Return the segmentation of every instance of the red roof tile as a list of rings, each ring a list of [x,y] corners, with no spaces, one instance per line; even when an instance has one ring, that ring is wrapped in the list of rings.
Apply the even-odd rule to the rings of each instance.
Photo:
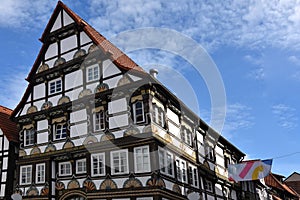
[[[12,115],[12,110],[8,108],[1,106],[0,107],[0,128],[3,132],[3,133],[7,138],[10,141],[18,142],[18,131],[16,123],[12,122],[10,119],[11,113]]]

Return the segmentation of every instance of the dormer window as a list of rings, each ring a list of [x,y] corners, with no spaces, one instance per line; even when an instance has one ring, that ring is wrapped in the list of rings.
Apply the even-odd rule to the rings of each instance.
[[[99,68],[98,64],[97,64],[87,67],[87,72],[86,70],[87,76],[87,82],[89,82],[99,80]]]
[[[61,79],[55,79],[57,80],[50,81],[49,84],[49,94],[54,94],[62,91],[62,83]]]
[[[134,123],[140,123],[145,121],[144,112],[144,106],[142,101],[137,101],[137,102],[133,104],[133,111]]]

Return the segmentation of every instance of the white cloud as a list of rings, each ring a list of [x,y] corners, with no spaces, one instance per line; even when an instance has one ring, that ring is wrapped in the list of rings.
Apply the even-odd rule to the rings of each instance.
[[[283,104],[272,105],[272,111],[278,122],[278,125],[282,127],[283,128],[289,129],[293,129],[297,127],[298,117],[297,119],[296,113],[296,109],[287,105]]]
[[[299,19],[300,1],[278,1],[274,0],[266,1],[231,1],[230,3],[221,1],[217,3],[207,3],[197,0],[185,2],[156,0],[150,1],[141,1],[135,0],[114,2],[108,1],[100,1],[92,0],[90,6],[92,15],[89,20],[100,32],[104,32],[109,35],[130,29],[144,27],[168,27],[187,34],[195,39],[207,48],[212,49],[221,45],[234,45],[252,48],[263,48],[267,46],[273,46],[283,48],[300,49],[300,40]]]
[[[1,0],[0,9],[0,27],[26,28],[39,27],[45,27],[45,23],[46,23],[55,5],[55,3],[51,0],[32,1],[30,0]]]
[[[292,55],[294,56],[289,56],[288,59],[289,61],[297,65],[300,65],[300,58],[296,56]]]

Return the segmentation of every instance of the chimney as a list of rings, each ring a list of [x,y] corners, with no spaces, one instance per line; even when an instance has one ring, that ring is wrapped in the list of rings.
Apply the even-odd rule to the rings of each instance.
[[[157,78],[158,70],[156,69],[150,69],[149,73],[151,73],[149,74],[155,78]]]

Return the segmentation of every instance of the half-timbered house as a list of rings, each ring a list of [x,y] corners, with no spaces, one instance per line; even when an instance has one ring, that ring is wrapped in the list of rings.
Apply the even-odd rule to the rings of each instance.
[[[9,199],[13,193],[13,189],[16,179],[15,180],[16,170],[16,162],[18,151],[18,135],[17,124],[11,121],[10,118],[12,111],[6,107],[0,106],[0,199]]]
[[[20,128],[20,145],[18,167],[18,180],[14,191],[21,193],[24,199],[108,199],[119,200],[198,199],[239,199],[242,186],[228,181],[227,172],[227,164],[238,162],[246,155],[217,133],[187,107],[153,76],[145,71],[65,5],[59,1],[41,37],[42,47],[27,78],[29,85],[20,103],[14,111],[13,115]]]

